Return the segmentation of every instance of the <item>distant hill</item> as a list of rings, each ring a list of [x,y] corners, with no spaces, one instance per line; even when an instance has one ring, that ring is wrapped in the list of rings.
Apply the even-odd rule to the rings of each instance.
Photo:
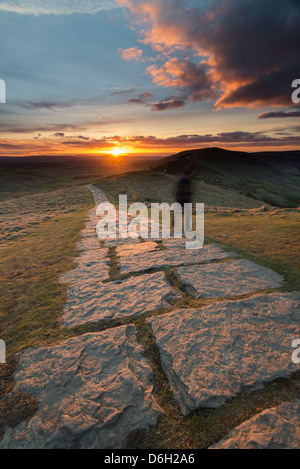
[[[280,207],[300,207],[300,151],[280,152],[268,152],[248,153],[236,151],[230,151],[219,148],[209,148],[184,151],[160,160],[150,165],[152,170],[172,174],[181,174],[188,166],[192,166],[192,173],[194,178],[205,183],[231,190],[241,195]]]

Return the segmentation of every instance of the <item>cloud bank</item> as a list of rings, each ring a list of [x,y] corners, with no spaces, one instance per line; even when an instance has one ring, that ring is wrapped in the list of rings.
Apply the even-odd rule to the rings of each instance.
[[[205,99],[214,99],[216,108],[250,107],[255,108],[267,106],[286,106],[291,104],[291,82],[298,77],[300,68],[299,44],[300,40],[300,0],[208,0],[200,2],[190,0],[117,0],[120,6],[126,8],[132,23],[138,31],[140,43],[151,47],[164,61],[147,67],[147,72],[157,86],[176,89],[176,94],[186,101],[201,101]]]

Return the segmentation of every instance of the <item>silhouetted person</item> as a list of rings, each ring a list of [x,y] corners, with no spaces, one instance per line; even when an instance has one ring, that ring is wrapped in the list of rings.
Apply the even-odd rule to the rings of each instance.
[[[176,196],[176,200],[182,207],[184,210],[184,204],[192,203],[192,196],[191,177],[192,167],[190,164],[183,173],[180,178],[177,184],[175,198]],[[192,230],[192,221],[191,216],[187,213],[185,213],[185,228],[188,232]]]
[[[190,179],[191,167],[188,167],[183,173],[180,178],[177,184],[176,191],[176,200],[183,208],[185,203],[191,203],[191,181]]]

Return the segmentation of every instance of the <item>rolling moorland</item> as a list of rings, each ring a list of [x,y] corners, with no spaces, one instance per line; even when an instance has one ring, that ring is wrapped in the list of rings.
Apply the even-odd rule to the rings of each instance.
[[[104,191],[110,201],[117,204],[119,193],[128,194],[128,202],[173,202],[178,175],[190,164],[193,168],[193,197],[195,201],[204,202],[206,207],[205,234],[207,242],[213,242],[252,261],[271,268],[286,278],[282,291],[300,289],[300,152],[258,153],[252,154],[215,149],[204,149],[183,152],[163,159],[143,161],[106,158],[36,157],[21,159],[0,159],[0,215],[2,228],[0,246],[1,305],[0,312],[0,336],[7,343],[8,363],[0,369],[0,429],[6,425],[14,426],[36,412],[36,403],[30,395],[22,394],[7,400],[3,399],[13,388],[12,374],[17,364],[15,353],[32,346],[50,344],[87,332],[102,330],[108,327],[103,323],[66,330],[61,330],[61,315],[66,296],[66,286],[57,281],[61,274],[74,266],[73,259],[79,252],[75,246],[87,212],[94,205],[91,195],[83,186],[91,181]],[[205,448],[222,437],[232,428],[262,410],[300,396],[300,376],[294,375],[291,380],[280,379],[251,394],[242,393],[219,409],[203,410],[184,418],[177,407],[167,380],[161,368],[157,352],[145,327],[145,318],[133,319],[154,373],[156,399],[166,413],[157,427],[144,434],[133,435],[128,445],[133,448]],[[181,307],[202,305],[202,300],[191,300],[184,296]],[[166,269],[167,278],[175,286],[176,280],[172,269]],[[116,278],[113,248],[111,254],[112,264],[110,276]],[[116,325],[124,324],[119,320]]]
[[[151,165],[152,169],[160,172],[164,170],[171,174],[178,174],[178,171],[184,170],[188,163],[192,166],[195,178],[209,184],[232,191],[241,195],[280,207],[298,207],[300,202],[300,151],[284,152],[265,152],[255,153],[235,152],[217,148],[209,148],[209,149],[185,151],[159,161]]]

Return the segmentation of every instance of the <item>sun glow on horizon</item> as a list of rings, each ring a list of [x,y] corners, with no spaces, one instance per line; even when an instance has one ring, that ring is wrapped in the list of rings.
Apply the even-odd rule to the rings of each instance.
[[[120,157],[118,156],[123,155],[127,153],[128,153],[128,149],[116,147],[111,149],[110,153],[116,157]]]

